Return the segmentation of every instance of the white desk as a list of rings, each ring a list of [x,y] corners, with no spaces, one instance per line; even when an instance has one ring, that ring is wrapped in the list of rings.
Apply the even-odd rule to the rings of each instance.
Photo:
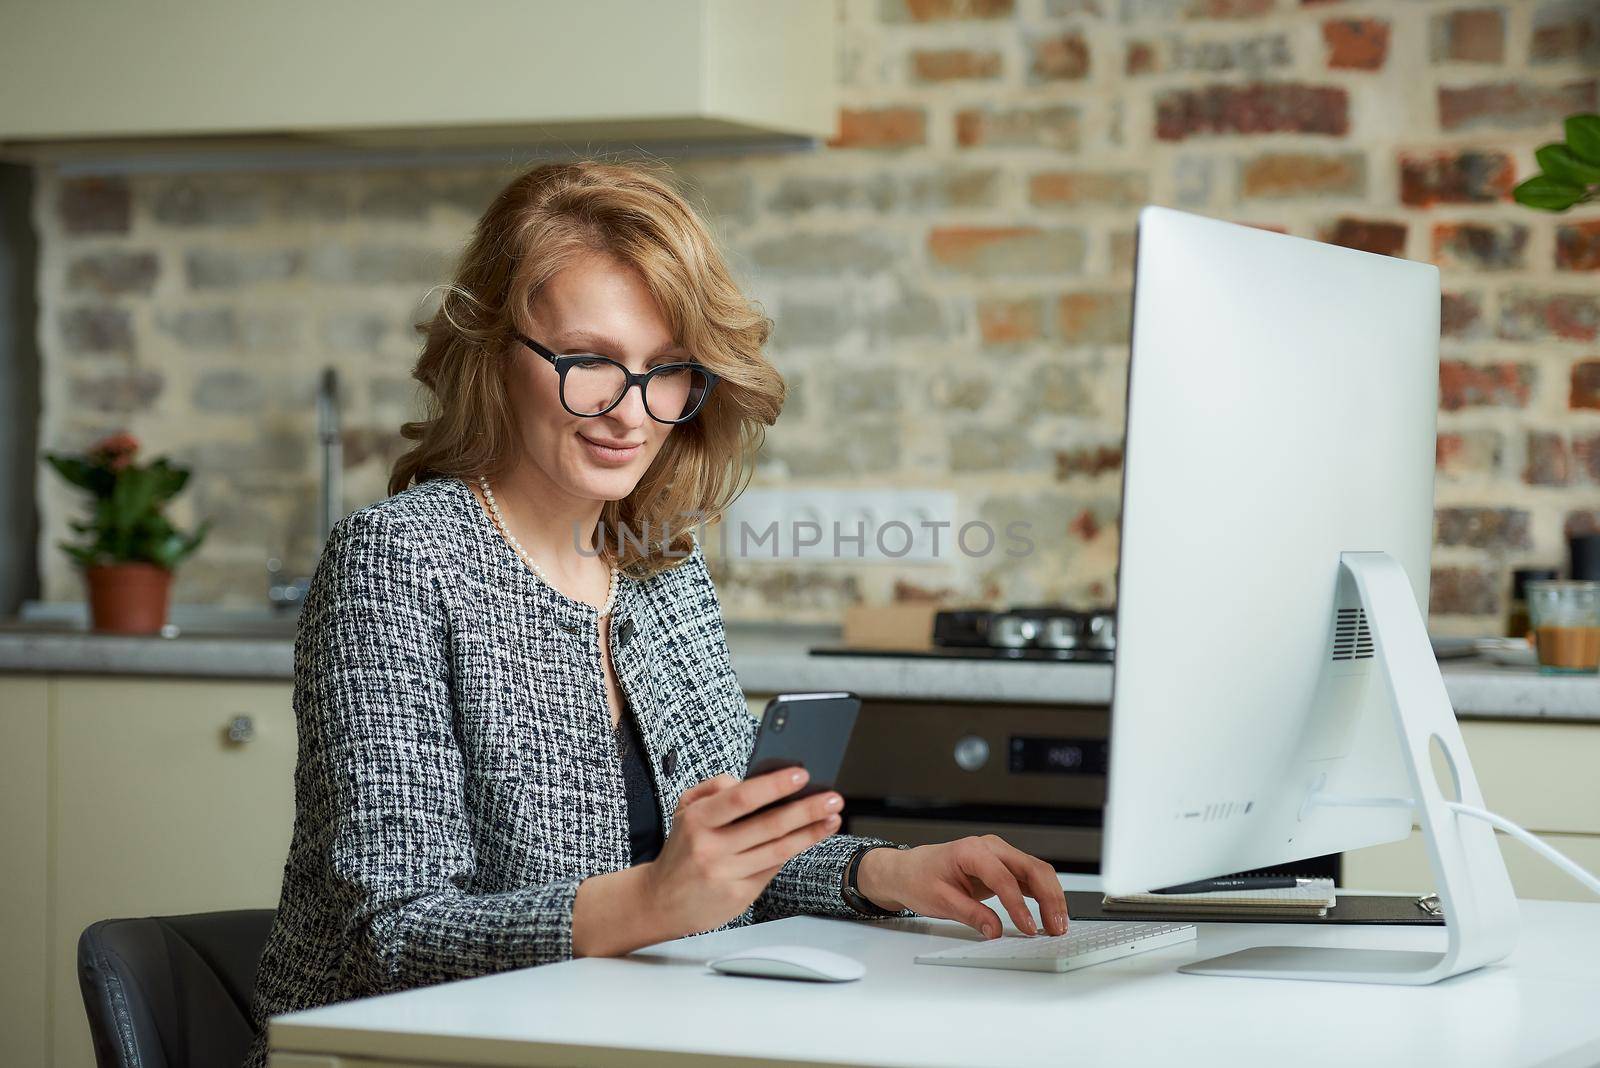
[[[1578,1068],[1600,1061],[1600,904],[1524,901],[1520,945],[1503,964],[1422,988],[1189,976],[1174,971],[1183,962],[1265,940],[1435,949],[1439,929],[1202,924],[1199,941],[1061,975],[917,965],[914,954],[972,934],[954,922],[916,919],[867,922],[799,917],[652,946],[624,959],[582,959],[289,1013],[270,1022],[274,1068],[409,1068],[413,1066],[858,1064],[920,1066],[1164,1065],[1191,1068],[1261,1064],[1371,1068],[1378,1065],[1525,1066]],[[717,975],[702,962],[737,946],[803,942],[847,953],[866,963],[867,976],[853,983],[821,984]],[[1063,875],[1067,889],[1094,889],[1092,877]]]

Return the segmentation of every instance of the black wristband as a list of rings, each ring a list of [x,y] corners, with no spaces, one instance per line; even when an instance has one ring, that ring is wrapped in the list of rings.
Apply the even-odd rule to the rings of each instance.
[[[882,908],[867,898],[861,893],[857,884],[857,875],[861,860],[868,851],[875,848],[894,848],[903,850],[911,848],[904,844],[882,843],[867,843],[858,848],[851,857],[845,869],[841,891],[841,895],[846,904],[863,915],[875,918],[889,917],[899,915],[896,910]]]

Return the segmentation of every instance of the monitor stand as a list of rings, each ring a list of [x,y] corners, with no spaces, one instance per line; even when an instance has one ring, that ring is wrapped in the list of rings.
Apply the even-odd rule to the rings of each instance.
[[[1447,947],[1443,953],[1266,945],[1187,965],[1178,970],[1195,974],[1413,985],[1425,985],[1505,958],[1515,945],[1519,918],[1512,887],[1491,826],[1451,811],[1432,769],[1429,744],[1438,740],[1454,778],[1455,798],[1481,808],[1483,800],[1412,589],[1402,566],[1386,552],[1341,552],[1341,565],[1355,582],[1374,637],[1379,668],[1390,688],[1402,752],[1429,857],[1446,926]],[[1338,799],[1323,803],[1395,805],[1395,799]]]

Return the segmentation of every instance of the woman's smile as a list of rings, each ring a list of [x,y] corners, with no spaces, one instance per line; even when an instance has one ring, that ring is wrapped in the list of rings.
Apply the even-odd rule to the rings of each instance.
[[[577,436],[584,442],[586,452],[597,462],[611,466],[620,466],[629,463],[640,454],[644,442],[625,442],[612,439],[587,435],[580,431]]]

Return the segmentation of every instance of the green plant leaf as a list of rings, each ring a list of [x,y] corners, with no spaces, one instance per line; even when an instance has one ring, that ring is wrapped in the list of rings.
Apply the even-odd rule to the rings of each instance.
[[[204,540],[211,526],[211,521],[206,519],[192,536],[186,537],[174,531],[155,546],[151,558],[171,570],[183,559],[195,551]]]
[[[91,489],[89,464],[79,459],[46,452],[45,459],[68,483],[84,489]]]
[[[46,459],[69,483],[87,490],[97,498],[108,497],[113,490],[115,475],[103,465],[94,464],[80,458],[46,453]]]
[[[71,557],[78,565],[87,567],[96,564],[99,555],[91,548],[76,546],[66,542],[59,542],[58,546]]]
[[[1566,210],[1585,197],[1586,190],[1582,187],[1556,181],[1543,175],[1537,175],[1517,185],[1513,190],[1513,198],[1522,205],[1540,210],[1557,212]]]
[[[146,556],[152,562],[171,570],[181,556],[183,545],[183,539],[175,535],[168,539],[148,545],[146,549]]]
[[[1574,156],[1586,163],[1600,165],[1600,114],[1584,113],[1570,116],[1565,121],[1564,126],[1567,144]]]
[[[191,473],[186,469],[172,467],[165,457],[156,460],[149,467],[153,473],[155,497],[159,500],[165,500],[174,496],[183,489]]]
[[[1580,159],[1564,144],[1555,143],[1542,146],[1535,152],[1535,156],[1546,177],[1561,183],[1585,187],[1600,183],[1600,165],[1590,164]]]
[[[147,514],[140,526],[141,534],[154,540],[162,540],[175,533],[175,529],[168,519],[158,512]]]
[[[132,531],[157,503],[156,490],[162,477],[161,473],[148,468],[130,468],[119,472],[115,489],[112,496],[112,514],[115,527],[124,531]]]

